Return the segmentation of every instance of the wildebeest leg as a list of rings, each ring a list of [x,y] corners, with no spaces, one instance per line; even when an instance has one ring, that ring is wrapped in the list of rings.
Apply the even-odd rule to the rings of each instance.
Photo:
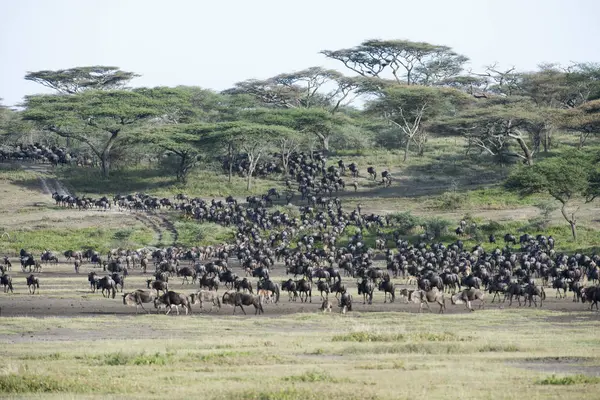
[[[445,303],[441,301],[438,300],[437,302],[440,306],[440,308],[439,313],[444,313],[445,305]]]

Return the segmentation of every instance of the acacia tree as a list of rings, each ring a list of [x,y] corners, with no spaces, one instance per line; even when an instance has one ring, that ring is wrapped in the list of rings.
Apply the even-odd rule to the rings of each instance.
[[[579,133],[579,140],[578,147],[582,148],[589,137],[593,135],[600,135],[600,100],[593,100],[567,112],[563,120],[562,127],[575,132]]]
[[[235,87],[224,92],[226,94],[250,94],[265,105],[281,108],[309,108],[314,107],[326,109],[332,113],[339,111],[340,107],[350,104],[355,97],[355,91],[359,86],[354,79],[343,76],[340,72],[319,67],[313,67],[290,73],[284,73],[265,80],[252,79],[237,83]]]
[[[406,161],[411,143],[414,143],[417,147],[419,155],[422,155],[429,131],[423,127],[425,123],[449,110],[454,108],[470,99],[464,94],[456,90],[436,88],[414,85],[408,86],[394,85],[384,89],[379,93],[379,97],[367,105],[367,111],[383,117],[392,125],[399,129],[404,138],[404,161]]]
[[[384,72],[389,70],[397,83],[433,85],[461,72],[468,58],[456,53],[446,46],[435,45],[423,42],[415,42],[404,40],[377,40],[373,39],[365,41],[358,46],[347,49],[320,51],[327,57],[340,61],[349,69],[361,76],[383,78]]]
[[[130,91],[116,90],[106,91],[90,90],[68,96],[58,95],[43,95],[27,96],[25,103],[26,109],[23,114],[23,119],[35,122],[39,128],[54,133],[59,136],[79,141],[86,144],[95,155],[100,159],[103,177],[108,177],[110,169],[110,158],[111,150],[118,142],[122,138],[135,131],[134,127],[142,122],[161,115],[161,111],[158,103],[142,94]]]
[[[546,159],[531,167],[518,169],[509,178],[506,183],[506,187],[510,190],[516,191],[524,195],[530,195],[536,193],[546,193],[561,203],[561,213],[564,219],[569,223],[573,238],[577,239],[577,219],[576,215],[580,207],[574,203],[578,199],[587,203],[593,200],[599,194],[597,180],[598,174],[597,165],[589,155],[579,152],[574,152],[555,158]]]
[[[118,67],[110,66],[88,66],[57,70],[46,70],[34,72],[28,72],[24,79],[38,83],[46,87],[53,89],[62,94],[75,94],[87,90],[106,90],[123,89],[132,79],[141,76],[132,72],[122,71]]]
[[[198,140],[207,147],[226,149],[230,167],[230,176],[236,153],[245,155],[248,160],[247,183],[247,190],[250,190],[252,183],[252,178],[259,161],[265,157],[270,151],[276,149],[276,141],[285,138],[291,138],[297,133],[287,127],[281,126],[260,124],[244,121],[239,121],[232,123],[222,123],[204,126],[196,132],[208,132],[208,134]]]

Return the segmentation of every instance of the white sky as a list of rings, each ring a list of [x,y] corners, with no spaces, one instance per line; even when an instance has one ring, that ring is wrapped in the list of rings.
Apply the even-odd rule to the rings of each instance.
[[[541,62],[600,61],[600,0],[425,0],[415,1],[393,0],[302,0],[294,2],[279,0],[0,0],[0,95],[5,105],[16,105],[27,94],[46,92],[42,86],[22,79],[27,71],[50,70],[92,65],[112,65],[143,75],[132,82],[132,86],[162,86],[193,85],[220,90],[230,87],[236,82],[250,78],[263,78],[312,66],[333,67],[350,74],[342,65],[319,54],[319,50],[352,47],[367,39],[405,39],[449,46],[472,59],[473,70],[494,62],[506,67],[514,65],[521,70],[530,70]]]

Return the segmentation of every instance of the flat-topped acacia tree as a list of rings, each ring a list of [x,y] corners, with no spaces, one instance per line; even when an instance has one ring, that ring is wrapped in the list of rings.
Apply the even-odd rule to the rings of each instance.
[[[101,163],[102,176],[108,177],[110,172],[110,157],[111,149],[125,136],[135,133],[135,129],[130,129],[142,122],[161,115],[161,104],[155,100],[137,92],[122,90],[88,90],[83,92],[70,95],[41,95],[27,96],[24,104],[26,109],[23,113],[23,119],[34,122],[39,128],[54,133],[59,136],[79,141],[86,144],[99,159]]]

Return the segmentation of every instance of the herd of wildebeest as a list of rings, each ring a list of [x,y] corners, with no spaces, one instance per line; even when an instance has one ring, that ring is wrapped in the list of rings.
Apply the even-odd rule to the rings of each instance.
[[[359,177],[359,169],[353,162],[348,168],[341,159],[336,166],[326,167],[326,158],[297,152],[289,160],[285,194],[287,207],[272,207],[282,194],[275,187],[262,196],[249,196],[242,202],[230,196],[222,200],[206,200],[179,194],[172,198],[160,198],[140,193],[95,199],[53,193],[57,205],[71,208],[104,210],[114,207],[123,210],[154,212],[162,208],[180,211],[185,218],[236,228],[234,238],[228,243],[211,246],[128,249],[116,249],[102,255],[92,249],[79,251],[69,250],[60,255],[73,262],[76,274],[85,262],[96,266],[88,274],[89,290],[114,298],[118,288],[123,294],[123,304],[141,308],[150,303],[158,309],[164,306],[168,314],[174,306],[191,313],[191,304],[218,306],[228,304],[236,307],[255,306],[255,313],[263,313],[263,305],[280,302],[281,291],[289,292],[289,302],[312,303],[312,291],[320,293],[319,304],[322,311],[331,311],[334,299],[343,314],[352,310],[354,289],[364,304],[372,304],[375,291],[384,292],[384,302],[394,302],[398,296],[409,302],[420,304],[419,311],[431,304],[439,304],[439,312],[445,312],[447,297],[454,304],[464,304],[472,312],[474,300],[483,308],[488,295],[494,300],[523,303],[541,307],[546,296],[544,287],[556,289],[556,297],[567,297],[567,291],[573,292],[573,301],[589,302],[598,309],[600,298],[598,255],[567,254],[556,251],[554,238],[542,236],[504,234],[503,243],[491,251],[485,251],[481,244],[467,250],[462,242],[468,223],[462,220],[456,229],[457,241],[447,244],[439,243],[429,231],[410,242],[402,237],[394,219],[388,216],[362,212],[360,205],[351,211],[345,210],[335,193],[346,188],[344,178],[348,170],[353,178]],[[30,273],[27,282],[31,293],[39,289],[43,263],[58,262],[59,254],[48,251],[43,252],[38,259],[22,248],[20,255],[21,269]],[[124,294],[126,277],[137,269],[150,277],[146,286]],[[191,293],[170,291],[169,280],[175,276],[199,288]],[[7,256],[1,270],[4,292],[11,290],[10,261]],[[277,282],[270,277],[277,263],[283,265],[289,278]],[[297,206],[291,206],[294,182],[301,197]],[[393,178],[385,171],[380,176],[382,185],[389,185]],[[372,180],[377,180],[377,171],[371,166],[366,170]],[[366,244],[364,233],[374,237],[373,246]],[[490,234],[489,243],[496,243],[496,237]],[[218,292],[224,285],[225,293]]]

